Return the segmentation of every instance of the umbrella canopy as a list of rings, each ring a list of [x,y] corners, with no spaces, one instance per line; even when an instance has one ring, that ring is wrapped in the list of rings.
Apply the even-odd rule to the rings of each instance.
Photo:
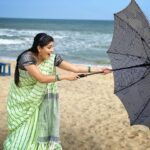
[[[130,120],[130,125],[138,124],[147,125],[150,129],[150,26],[148,21],[138,5],[134,0],[132,0],[128,7],[118,13],[114,14],[114,32],[112,42],[110,47],[108,51],[107,51],[111,61],[112,67],[114,71],[113,73],[114,77],[114,93],[119,97],[126,109],[128,113]]]

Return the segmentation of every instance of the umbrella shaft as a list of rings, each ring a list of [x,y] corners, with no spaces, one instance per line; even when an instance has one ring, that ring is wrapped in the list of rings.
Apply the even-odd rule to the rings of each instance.
[[[142,67],[150,66],[150,64],[141,64],[139,65],[138,65],[127,67],[122,68],[112,69],[112,71],[117,71],[125,69],[129,69],[133,68]]]
[[[122,68],[112,69],[112,71],[117,71],[125,69],[129,69],[133,68],[142,67],[150,66],[150,64],[141,64],[139,65],[138,65],[127,67]],[[94,72],[96,73],[83,74],[81,74],[77,75],[82,78],[83,77],[90,76],[91,75],[103,73],[104,72]]]

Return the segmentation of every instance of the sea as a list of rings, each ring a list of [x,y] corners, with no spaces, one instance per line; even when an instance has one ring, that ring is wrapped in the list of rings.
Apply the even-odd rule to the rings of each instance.
[[[107,54],[107,50],[109,49],[112,39],[114,26],[114,22],[106,20],[80,20],[46,19],[20,19],[4,18],[0,18],[0,59],[16,60],[17,56],[23,51],[30,48],[32,44],[34,36],[38,33],[44,32],[54,37],[55,43],[55,53],[60,54],[64,60],[68,61],[72,63],[89,65],[109,65],[110,61]]]

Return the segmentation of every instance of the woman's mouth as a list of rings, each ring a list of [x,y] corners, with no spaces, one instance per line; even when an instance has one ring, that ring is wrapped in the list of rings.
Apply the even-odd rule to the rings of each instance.
[[[50,53],[46,54],[49,56],[50,56]]]

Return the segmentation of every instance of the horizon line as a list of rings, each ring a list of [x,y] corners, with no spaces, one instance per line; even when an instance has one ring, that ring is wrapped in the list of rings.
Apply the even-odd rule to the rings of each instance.
[[[112,19],[113,20],[109,19],[77,19],[63,18],[54,18],[56,19],[52,18],[27,18],[21,17],[23,18],[17,17],[0,17],[0,19],[27,19],[25,20],[29,19],[30,21],[30,19],[35,20],[67,20],[65,21],[69,20],[67,21],[72,20],[86,21],[115,21]]]

